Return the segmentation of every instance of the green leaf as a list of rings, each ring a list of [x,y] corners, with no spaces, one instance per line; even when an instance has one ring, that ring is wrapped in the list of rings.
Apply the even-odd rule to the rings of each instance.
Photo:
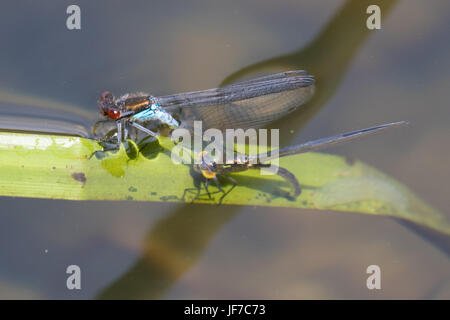
[[[261,175],[257,169],[233,174],[238,183],[236,187],[222,180],[226,194],[219,192],[215,185],[210,186],[210,197],[206,192],[199,181],[193,178],[190,165],[176,164],[171,160],[171,150],[173,145],[169,138],[160,138],[160,144],[148,145],[137,152],[137,146],[129,142],[127,151],[123,146],[117,153],[110,152],[100,159],[88,157],[96,150],[102,150],[97,141],[76,137],[7,133],[0,133],[0,195],[7,196],[45,198],[76,200],[123,200],[189,202],[246,205],[321,209],[394,216],[450,234],[450,223],[445,216],[422,201],[404,186],[377,170],[359,161],[351,162],[342,157],[323,153],[308,153],[280,158],[280,166],[289,170],[297,177],[303,190],[298,199],[290,200],[282,195],[289,191],[290,185],[277,175]]]

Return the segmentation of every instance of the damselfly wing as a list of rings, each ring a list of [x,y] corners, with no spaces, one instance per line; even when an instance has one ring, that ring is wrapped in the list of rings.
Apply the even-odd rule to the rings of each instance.
[[[180,120],[183,127],[191,128],[194,120],[201,120],[203,129],[216,128],[220,130],[238,128],[244,129],[261,127],[284,116],[293,111],[308,101],[314,93],[314,77],[303,71],[288,71],[237,83],[224,87],[194,92],[182,93],[167,96],[155,97],[156,101],[163,110],[173,115]]]

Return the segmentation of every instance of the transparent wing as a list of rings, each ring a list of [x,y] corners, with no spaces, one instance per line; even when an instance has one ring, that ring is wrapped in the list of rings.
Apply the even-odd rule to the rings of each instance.
[[[288,71],[232,84],[228,86],[200,91],[175,94],[156,98],[157,103],[166,111],[179,117],[184,127],[190,127],[194,120],[203,120],[203,129],[214,128],[222,130],[228,128],[241,128],[260,127],[270,122],[280,118],[296,109],[310,99],[314,92],[314,77],[309,75],[304,71]]]
[[[266,154],[253,155],[249,156],[249,160],[257,159],[261,162],[267,161],[277,157],[281,157],[289,155],[302,153],[320,149],[327,147],[331,145],[354,139],[363,136],[375,133],[388,128],[400,126],[408,124],[408,121],[399,121],[397,122],[384,124],[377,126],[346,133],[324,138],[319,139],[296,145],[283,148],[273,153],[269,152]]]

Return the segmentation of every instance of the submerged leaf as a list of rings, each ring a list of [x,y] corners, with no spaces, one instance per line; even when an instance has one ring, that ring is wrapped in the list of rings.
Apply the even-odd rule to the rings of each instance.
[[[425,203],[404,186],[386,175],[359,161],[350,163],[340,156],[313,152],[280,158],[280,165],[293,173],[299,181],[303,192],[294,201],[285,196],[291,186],[277,175],[262,175],[256,170],[250,170],[232,175],[239,184],[235,186],[221,179],[226,194],[219,192],[215,185],[210,186],[208,194],[193,173],[190,165],[176,164],[172,161],[170,151],[173,145],[169,138],[162,138],[156,148],[162,151],[157,154],[150,152],[136,153],[132,143],[126,151],[123,147],[117,152],[110,152],[103,157],[88,159],[93,152],[102,148],[96,141],[83,138],[15,133],[0,133],[0,195],[7,196],[65,199],[72,200],[124,200],[190,202],[203,203],[326,209],[381,215],[387,215],[405,219],[450,235],[450,223],[448,218]]]

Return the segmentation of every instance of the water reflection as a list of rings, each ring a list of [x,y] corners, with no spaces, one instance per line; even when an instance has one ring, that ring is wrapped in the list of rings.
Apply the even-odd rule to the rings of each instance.
[[[241,209],[239,206],[213,207],[205,205],[185,206],[179,208],[155,227],[149,231],[143,256],[139,260],[128,272],[100,293],[99,298],[131,298],[142,299],[161,298],[176,281],[195,264],[212,237],[220,228],[236,216]],[[349,0],[345,4],[310,45],[291,54],[273,58],[247,67],[232,74],[223,81],[223,85],[236,81],[243,77],[267,71],[306,69],[317,78],[316,93],[312,100],[288,118],[274,123],[269,127],[294,127],[298,131],[318,112],[334,94],[350,62],[370,33],[367,29],[354,27],[360,24],[361,14],[374,1]],[[383,14],[387,16],[397,1],[379,3]],[[281,131],[279,140],[288,145],[292,135]]]
[[[9,131],[31,132],[72,135],[84,137],[88,138],[92,137],[91,129],[97,116],[94,112],[84,110],[75,106],[64,103],[32,96],[27,96],[4,91],[0,91],[0,130]]]

